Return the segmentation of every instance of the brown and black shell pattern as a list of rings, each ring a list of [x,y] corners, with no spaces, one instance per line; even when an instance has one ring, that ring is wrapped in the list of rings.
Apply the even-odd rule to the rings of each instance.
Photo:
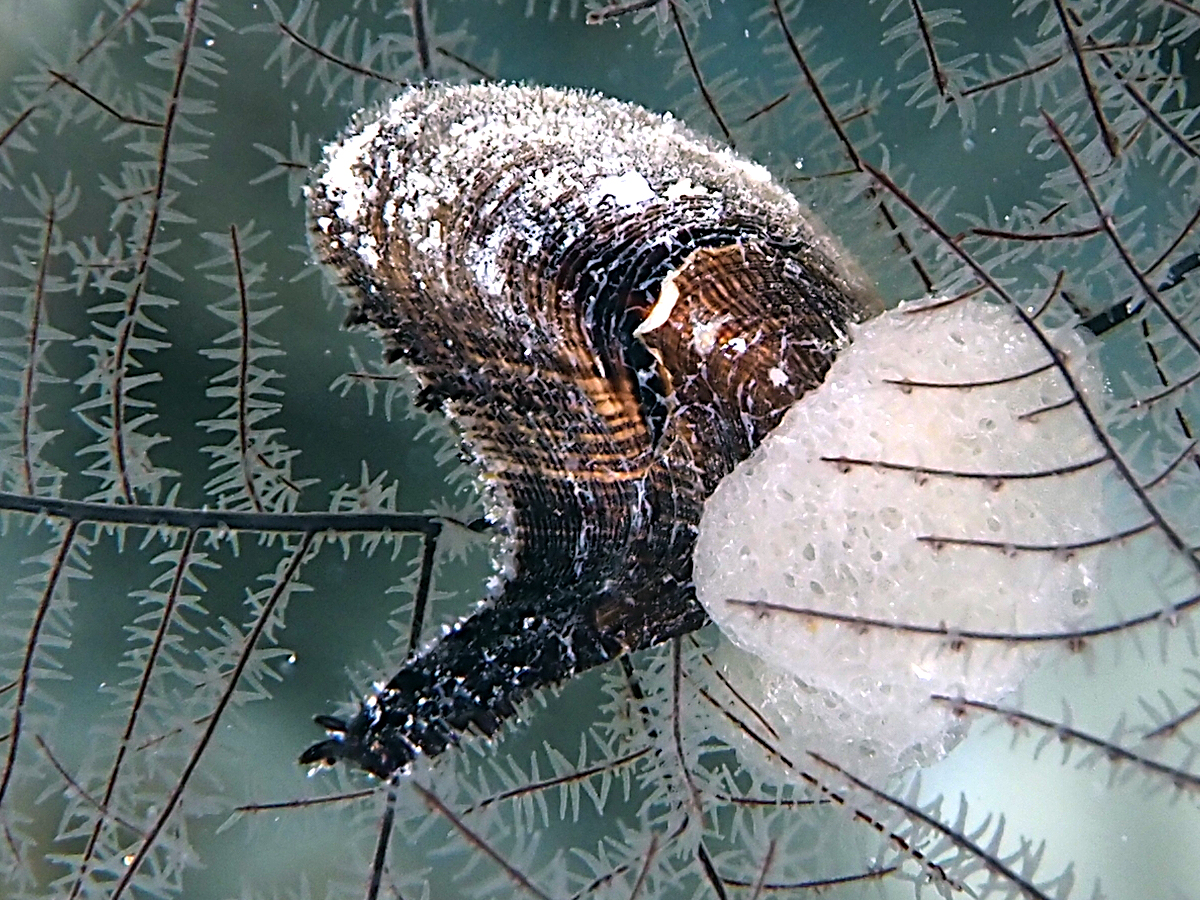
[[[348,760],[383,778],[401,770],[419,754],[437,755],[469,727],[491,735],[529,692],[612,659],[698,628],[707,621],[692,586],[692,554],[703,503],[723,476],[754,449],[796,398],[820,383],[853,323],[876,310],[874,295],[834,241],[765,170],[691,132],[671,118],[586,92],[500,85],[430,86],[409,89],[381,109],[361,116],[327,154],[309,190],[311,235],[317,258],[335,273],[352,303],[351,322],[373,324],[385,341],[388,357],[405,361],[417,379],[420,405],[446,415],[461,434],[464,453],[478,468],[491,523],[503,536],[496,564],[505,583],[470,616],[412,658],[390,682],[374,691],[351,722],[319,716],[330,737],[304,753],[304,763]]]

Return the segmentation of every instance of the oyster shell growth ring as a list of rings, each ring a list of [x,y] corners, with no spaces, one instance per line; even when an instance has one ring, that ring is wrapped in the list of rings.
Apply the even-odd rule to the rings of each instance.
[[[495,561],[502,582],[492,597],[367,698],[351,722],[319,716],[330,737],[305,752],[302,762],[331,764],[342,758],[384,778],[404,768],[417,754],[437,755],[469,727],[490,735],[528,693],[619,656],[695,629],[707,621],[692,584],[692,557],[702,505],[722,477],[757,446],[795,400],[820,383],[853,324],[877,310],[873,294],[833,239],[766,170],[691,132],[675,119],[586,92],[502,85],[434,86],[410,89],[379,109],[361,114],[341,139],[328,147],[308,196],[315,254],[337,276],[352,306],[350,322],[375,326],[391,358],[404,360],[416,378],[420,406],[446,415],[461,435],[464,456],[477,467],[489,520],[500,535]]]

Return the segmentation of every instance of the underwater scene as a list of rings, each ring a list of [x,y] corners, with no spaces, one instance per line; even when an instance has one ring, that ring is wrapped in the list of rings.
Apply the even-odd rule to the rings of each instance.
[[[413,898],[1185,897],[1199,895],[1200,671],[1193,609],[1200,603],[1200,7],[1184,0],[802,0],[0,0],[0,896],[16,898]]]

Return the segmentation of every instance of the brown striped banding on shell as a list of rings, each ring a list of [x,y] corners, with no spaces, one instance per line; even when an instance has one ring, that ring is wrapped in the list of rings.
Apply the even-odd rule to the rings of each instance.
[[[383,778],[405,767],[417,754],[439,754],[469,726],[490,735],[528,693],[614,658],[695,629],[707,621],[692,591],[691,560],[702,504],[721,478],[752,451],[796,398],[820,383],[851,324],[878,309],[873,293],[833,240],[767,172],[663,116],[584,92],[494,85],[416,87],[358,121],[327,153],[309,191],[310,225],[315,256],[335,274],[353,307],[349,321],[375,327],[390,359],[404,361],[417,380],[419,405],[446,416],[461,434],[463,455],[478,468],[489,519],[498,533],[497,567],[508,579],[475,613],[415,656],[348,721],[321,716],[330,737],[306,751],[301,761],[330,764],[344,758]]]

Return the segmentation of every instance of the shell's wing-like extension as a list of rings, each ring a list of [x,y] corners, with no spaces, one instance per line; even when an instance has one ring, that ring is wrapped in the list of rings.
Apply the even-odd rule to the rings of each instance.
[[[479,84],[412,89],[359,121],[330,149],[310,191],[311,226],[316,253],[339,277],[353,305],[350,322],[373,324],[384,336],[390,357],[406,360],[418,382],[420,404],[450,417],[479,471],[491,521],[501,534],[497,565],[505,581],[496,596],[404,667],[348,724],[323,717],[332,737],[304,753],[306,763],[347,758],[384,777],[422,753],[437,754],[470,725],[490,735],[528,691],[696,628],[706,621],[692,587],[691,558],[702,503],[721,478],[750,453],[796,398],[819,383],[847,337],[847,325],[875,311],[874,295],[833,239],[762,169],[665,118],[591,93]]]

